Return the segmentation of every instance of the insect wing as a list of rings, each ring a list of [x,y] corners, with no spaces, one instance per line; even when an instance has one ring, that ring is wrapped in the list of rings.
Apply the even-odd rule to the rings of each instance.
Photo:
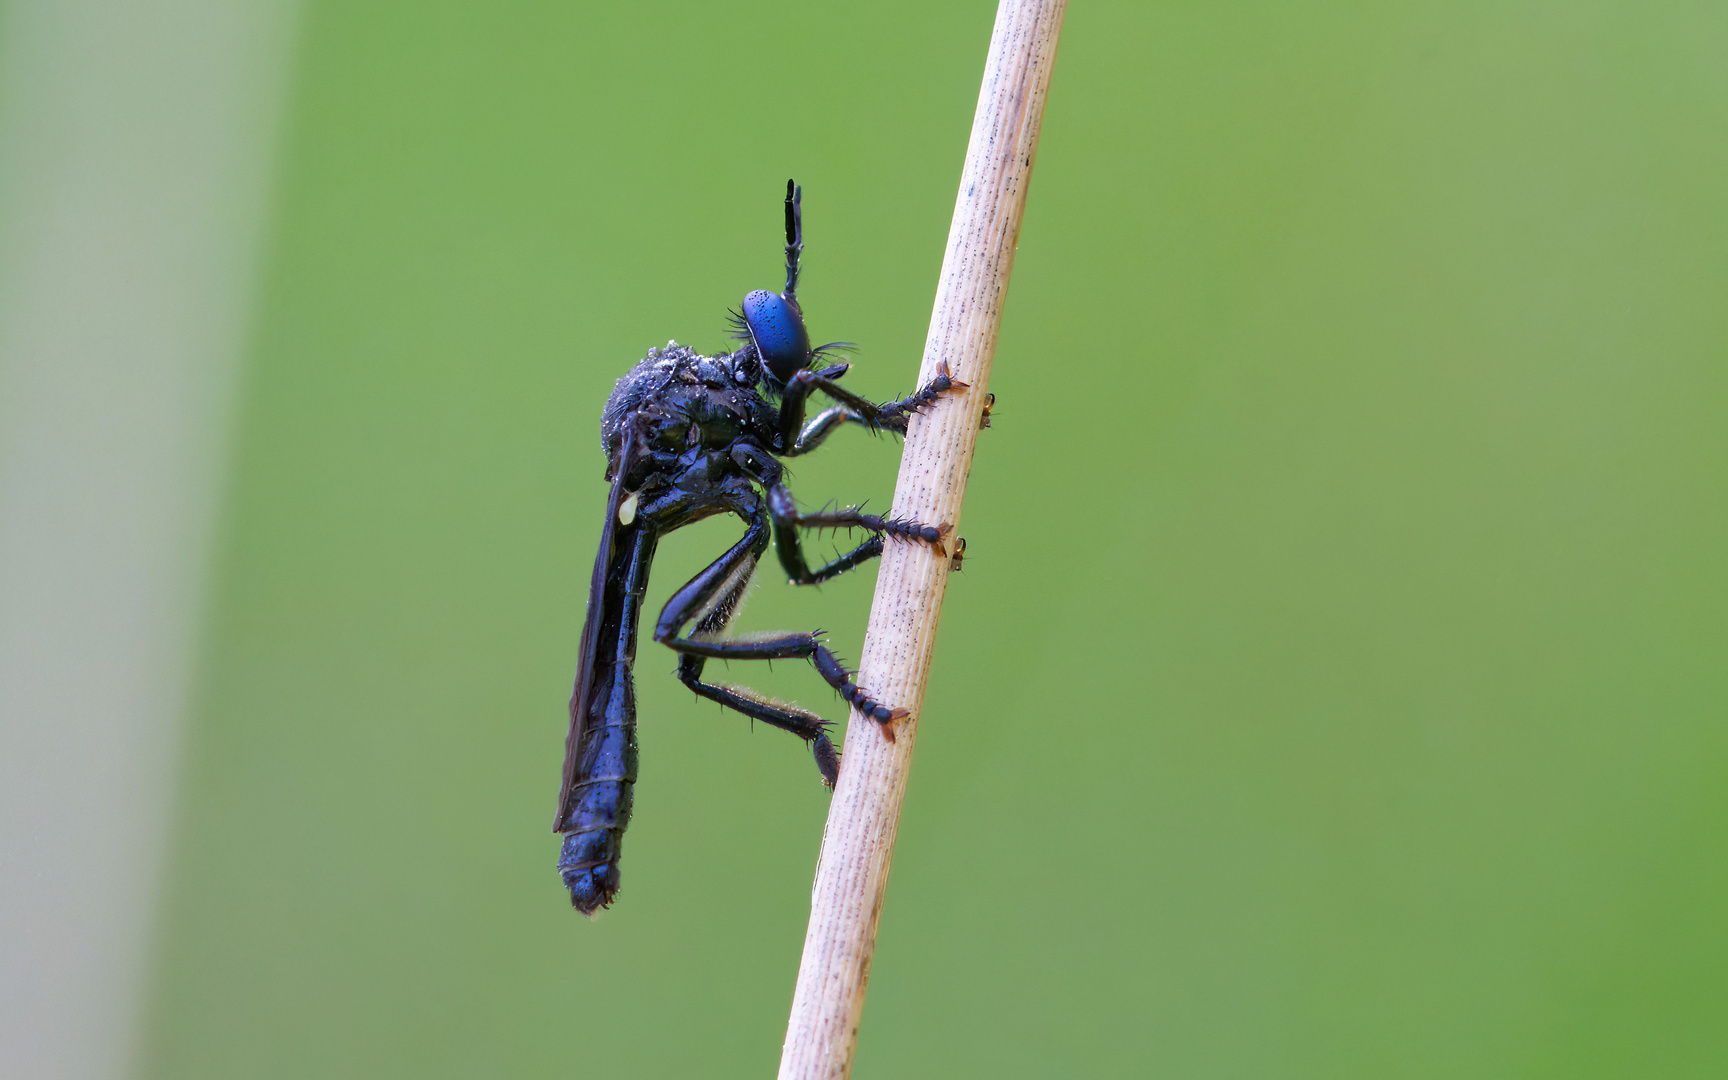
[[[569,704],[570,719],[558,806],[553,831],[560,832],[569,809],[594,676],[596,643],[606,595],[606,577],[620,527],[619,510],[624,498],[624,477],[633,439],[627,441],[609,493],[605,520],[593,570],[572,695]]]

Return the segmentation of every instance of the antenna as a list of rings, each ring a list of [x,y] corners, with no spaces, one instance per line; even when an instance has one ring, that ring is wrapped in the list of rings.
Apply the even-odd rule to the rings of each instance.
[[[799,270],[799,259],[802,248],[801,199],[801,188],[796,186],[793,180],[788,179],[785,203],[785,217],[786,245],[785,249],[786,271],[786,285],[783,295],[789,300],[794,300]]]

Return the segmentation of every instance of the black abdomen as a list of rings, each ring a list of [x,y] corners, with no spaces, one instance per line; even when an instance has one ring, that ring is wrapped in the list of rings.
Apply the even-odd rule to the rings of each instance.
[[[558,868],[569,890],[573,905],[587,916],[610,904],[619,887],[619,865],[622,835],[630,819],[637,768],[633,684],[627,664],[612,664],[606,687],[593,697],[583,738],[570,807],[560,830],[565,833]]]

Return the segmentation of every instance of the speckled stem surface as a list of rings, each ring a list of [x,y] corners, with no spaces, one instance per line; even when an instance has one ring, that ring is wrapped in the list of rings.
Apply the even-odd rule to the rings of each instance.
[[[925,544],[890,543],[883,555],[857,683],[881,702],[911,710],[911,716],[895,723],[892,741],[877,723],[852,711],[813,890],[811,914],[779,1074],[781,1080],[847,1077],[850,1073],[878,923],[951,560]],[[923,358],[919,385],[935,377],[941,362],[970,389],[949,394],[910,422],[893,504],[893,516],[953,526],[957,537],[961,503],[976,440],[1066,0],[1002,0],[998,10]]]

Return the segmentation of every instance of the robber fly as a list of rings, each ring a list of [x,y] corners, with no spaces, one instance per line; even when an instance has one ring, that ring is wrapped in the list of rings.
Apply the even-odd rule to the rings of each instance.
[[[785,485],[779,459],[808,453],[844,423],[904,434],[909,416],[964,385],[941,368],[929,383],[905,399],[875,405],[836,384],[850,365],[831,361],[844,342],[812,348],[796,293],[802,247],[801,190],[789,180],[785,200],[785,289],[752,291],[733,318],[739,349],[711,357],[674,343],[651,351],[617,383],[603,411],[602,432],[610,491],[590,589],[572,697],[563,776],[554,831],[565,834],[558,867],[576,908],[588,916],[611,903],[619,887],[620,840],[630,817],[637,764],[633,670],[641,608],[657,543],[663,534],[716,514],[733,513],[747,525],[741,539],[671,597],[654,625],[653,639],[679,654],[678,679],[698,695],[806,740],[828,787],[838,778],[838,758],[821,716],[738,687],[703,680],[708,660],[807,658],[832,689],[890,736],[905,711],[874,699],[825,645],[821,632],[723,636],[771,539],[783,568],[795,584],[819,584],[882,553],[885,538],[926,544],[945,555],[946,527],[865,514],[856,508],[801,514]],[[801,550],[801,529],[858,528],[871,534],[860,545],[812,569]],[[806,423],[806,400],[816,390],[836,402]]]

